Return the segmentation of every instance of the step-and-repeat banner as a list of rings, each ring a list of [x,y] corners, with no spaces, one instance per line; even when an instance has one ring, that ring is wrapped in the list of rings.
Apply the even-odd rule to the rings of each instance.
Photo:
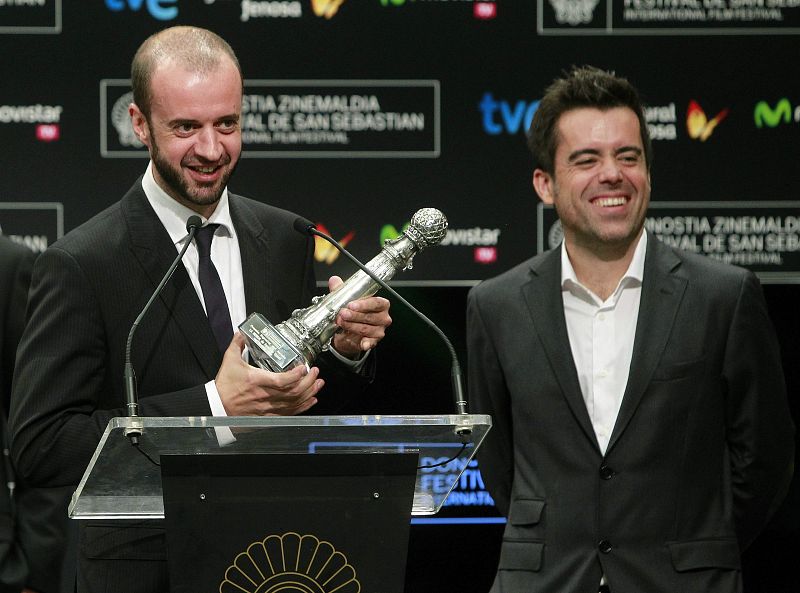
[[[661,238],[679,246],[755,269],[767,281],[792,281],[800,276],[800,230],[796,216],[799,183],[800,89],[795,71],[800,55],[800,4],[792,0],[495,0],[97,0],[77,3],[58,0],[0,0],[1,73],[0,136],[4,174],[0,178],[0,228],[38,250],[119,198],[146,166],[146,151],[134,137],[126,110],[130,101],[129,64],[136,47],[149,33],[174,24],[196,24],[217,30],[239,53],[246,78],[243,108],[244,159],[231,185],[233,190],[302,213],[366,260],[378,251],[383,240],[398,235],[419,207],[434,206],[445,212],[451,226],[443,244],[419,256],[416,267],[396,278],[408,282],[468,283],[489,277],[551,245],[559,230],[545,211],[538,212],[524,135],[544,87],[571,64],[594,64],[628,76],[639,88],[647,104],[647,119],[654,142],[653,207],[647,227]],[[321,245],[317,255],[320,276],[351,271],[343,259]]]
[[[646,228],[667,243],[756,270],[767,283],[800,280],[800,77],[800,2],[794,0],[107,0],[0,0],[0,229],[38,251],[120,198],[146,167],[148,156],[133,134],[128,116],[130,60],[147,35],[175,23],[209,27],[227,39],[238,53],[245,76],[243,108],[243,159],[230,185],[233,191],[298,212],[316,223],[363,260],[375,256],[384,240],[398,236],[418,208],[436,207],[446,214],[451,228],[442,244],[416,256],[414,269],[397,274],[424,309],[449,327],[462,350],[464,289],[454,290],[501,272],[559,241],[561,229],[552,209],[541,207],[531,185],[532,165],[524,137],[545,86],[573,64],[592,64],[629,77],[642,93],[654,149],[652,206]],[[449,400],[447,362],[434,338],[397,308],[392,332],[405,346],[382,345],[383,412],[447,412]],[[474,462],[463,474],[439,519],[499,520]],[[432,573],[441,570],[443,586],[452,590],[454,570],[430,562],[450,557],[412,534],[410,563],[418,562],[426,584],[437,583]],[[456,549],[473,570],[462,590],[484,590],[495,562],[468,555],[466,542]],[[317,245],[318,277],[350,274],[354,269],[327,245]],[[425,477],[435,489],[449,490],[460,468],[441,466]]]

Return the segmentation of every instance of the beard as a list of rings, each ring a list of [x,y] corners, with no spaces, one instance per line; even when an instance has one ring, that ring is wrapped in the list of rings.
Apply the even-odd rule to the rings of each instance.
[[[188,207],[197,206],[205,207],[218,202],[231,176],[238,165],[238,160],[233,166],[229,166],[231,161],[229,155],[222,167],[230,167],[224,170],[222,176],[215,182],[208,184],[192,182],[184,176],[181,169],[173,166],[162,154],[151,131],[151,156],[154,166],[161,178],[167,185],[165,191],[172,197]]]

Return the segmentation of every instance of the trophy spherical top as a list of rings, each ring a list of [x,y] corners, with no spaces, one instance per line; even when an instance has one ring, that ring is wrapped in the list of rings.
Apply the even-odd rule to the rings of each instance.
[[[417,211],[411,219],[408,231],[411,231],[415,237],[420,239],[422,243],[421,247],[425,247],[435,245],[441,242],[446,235],[448,224],[446,217],[440,210],[433,208],[424,208]]]

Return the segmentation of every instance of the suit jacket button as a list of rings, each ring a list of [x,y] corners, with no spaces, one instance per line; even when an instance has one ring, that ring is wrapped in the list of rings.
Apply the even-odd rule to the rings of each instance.
[[[612,551],[612,547],[611,543],[607,540],[601,540],[598,544],[598,548],[601,553],[607,554],[611,552]]]
[[[612,468],[605,465],[602,465],[599,472],[601,479],[606,480],[610,480],[615,474]]]

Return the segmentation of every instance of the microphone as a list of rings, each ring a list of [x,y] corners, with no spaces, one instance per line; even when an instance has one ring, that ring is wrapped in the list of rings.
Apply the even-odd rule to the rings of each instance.
[[[456,412],[459,416],[467,414],[467,400],[463,384],[463,376],[457,354],[451,342],[441,329],[431,320],[400,295],[383,280],[377,276],[335,240],[317,229],[315,224],[302,217],[297,217],[293,224],[294,229],[302,234],[320,237],[334,246],[368,276],[391,294],[422,320],[437,333],[444,342],[451,356],[451,382]],[[469,428],[459,429],[458,433],[464,435],[472,433]]]
[[[128,416],[132,418],[138,417],[138,396],[135,375],[131,359],[131,352],[133,337],[137,328],[151,306],[173,274],[195,236],[196,232],[203,225],[200,217],[192,214],[187,221],[186,229],[189,234],[188,239],[145,305],[133,323],[128,335],[126,344],[124,374],[124,383]],[[138,445],[138,438],[142,433],[141,428],[127,428],[125,434],[134,446]]]

